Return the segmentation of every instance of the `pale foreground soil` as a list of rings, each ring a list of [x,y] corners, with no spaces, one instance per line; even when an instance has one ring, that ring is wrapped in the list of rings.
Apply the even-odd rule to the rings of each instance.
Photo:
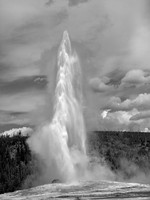
[[[27,200],[25,199],[38,200],[58,199],[60,200],[64,199],[73,200],[82,200],[95,199],[124,200],[150,200],[150,185],[133,183],[112,182],[110,181],[88,181],[84,182],[69,184],[58,184],[60,183],[53,184],[49,184],[32,188],[30,189],[22,190],[11,193],[7,193],[0,195],[0,199],[3,200]]]

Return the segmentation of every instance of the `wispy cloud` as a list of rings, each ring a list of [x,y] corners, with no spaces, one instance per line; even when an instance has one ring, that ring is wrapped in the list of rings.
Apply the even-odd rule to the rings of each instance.
[[[90,0],[75,0],[77,1],[72,0],[68,0],[69,3],[67,4],[70,6],[76,6],[81,3],[85,3],[89,1]]]
[[[49,0],[44,4],[48,6],[49,6],[53,4],[54,2],[54,0]]]
[[[1,94],[7,94],[11,95],[9,94],[21,93],[27,91],[38,90],[36,91],[44,90],[46,88],[47,82],[47,78],[44,76],[27,76],[29,77],[24,77],[16,79],[17,80],[10,81],[0,82],[0,86]]]

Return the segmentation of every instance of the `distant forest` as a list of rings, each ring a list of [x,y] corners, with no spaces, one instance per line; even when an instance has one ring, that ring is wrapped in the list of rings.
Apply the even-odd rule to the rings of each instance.
[[[31,160],[31,153],[28,146],[26,142],[27,138],[20,135],[12,137],[6,136],[4,136],[0,137],[0,193],[11,192],[20,189],[23,181],[31,172],[31,170],[30,166],[32,161]]]
[[[97,156],[103,158],[108,167],[116,174],[116,181],[126,181],[146,183],[150,183],[150,133],[146,132],[121,132],[101,131],[96,131],[89,134],[88,133],[88,138],[89,154],[92,154],[92,152],[97,153]]]
[[[136,175],[137,171],[141,171],[146,175],[150,174],[150,133],[134,132],[101,132],[97,131],[88,134],[87,142],[88,144],[88,153],[92,155],[92,152],[96,152],[98,156],[104,159],[107,164],[114,173],[121,173],[124,180],[129,180]],[[0,137],[0,193],[10,192],[21,189],[24,185],[25,180],[36,170],[38,170],[36,164],[36,156],[31,154],[31,152],[26,142],[28,138],[20,134],[13,137],[5,136]],[[28,184],[28,188],[33,185]]]

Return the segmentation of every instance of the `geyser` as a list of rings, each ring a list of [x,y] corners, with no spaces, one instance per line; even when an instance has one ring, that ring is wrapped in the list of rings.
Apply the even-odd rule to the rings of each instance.
[[[81,167],[82,163],[82,156],[86,154],[85,143],[85,129],[83,116],[82,112],[82,108],[80,104],[82,99],[80,77],[80,68],[79,61],[77,55],[72,53],[71,45],[68,33],[66,30],[63,34],[63,38],[58,52],[58,60],[57,64],[58,68],[57,79],[57,84],[55,94],[55,103],[54,116],[50,125],[50,134],[53,140],[54,147],[53,152],[57,154],[56,160],[56,164],[60,171],[62,171],[62,176],[66,170],[67,171],[67,175],[65,179],[73,179],[77,177],[77,169]]]
[[[64,31],[63,36],[58,52],[57,62],[58,72],[57,72],[54,107],[54,112],[53,117],[50,123],[41,128],[41,130],[37,133],[33,135],[29,141],[29,144],[32,150],[38,154],[44,163],[45,169],[44,171],[45,175],[45,179],[50,181],[54,179],[58,179],[64,182],[76,181],[83,176],[85,171],[86,165],[86,148],[85,141],[86,139],[85,128],[82,110],[82,100],[81,77],[81,71],[78,57],[76,53],[72,51],[70,39],[67,31]]]

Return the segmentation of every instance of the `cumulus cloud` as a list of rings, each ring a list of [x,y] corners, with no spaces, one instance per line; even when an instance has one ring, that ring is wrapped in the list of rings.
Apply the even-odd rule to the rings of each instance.
[[[104,110],[101,114],[101,115],[103,119],[107,117],[107,115],[110,110]]]
[[[144,93],[146,94],[140,94],[137,96],[133,98],[122,101],[121,98],[117,97],[111,97],[107,105],[103,109],[101,114],[102,118],[100,118],[101,122],[101,127],[105,127],[107,130],[106,125],[110,127],[109,123],[112,126],[114,131],[114,129],[120,130],[141,131],[145,130],[145,128],[149,127],[150,119],[150,108],[149,104],[150,100],[150,94]],[[116,123],[116,127],[114,126]]]
[[[140,120],[147,119],[145,118],[150,118],[150,110],[146,111],[140,112],[135,115],[134,115],[129,119],[135,121]]]
[[[120,111],[118,110],[126,111],[134,109],[134,108],[139,110],[143,110],[150,109],[150,104],[149,106],[150,98],[150,94],[144,93],[145,94],[140,94],[136,97],[131,99],[127,99],[123,101],[118,97],[111,97],[106,107],[104,108],[106,109],[110,109],[112,111]]]
[[[138,112],[136,109],[134,109],[130,111],[121,111],[111,112],[107,110],[105,110],[101,111],[101,115],[97,117],[100,119],[98,120],[99,122],[98,130],[117,131],[138,131],[139,129],[139,124],[135,122],[131,121],[130,122],[130,118]],[[105,118],[104,116],[105,114]]]
[[[129,124],[130,123],[130,119],[133,114],[137,113],[137,110],[135,109],[132,110],[127,112],[125,111],[120,111],[112,112],[108,112],[107,117],[107,119],[111,119],[116,120],[121,124]]]
[[[106,76],[100,77],[102,78],[97,77],[93,78],[89,81],[91,86],[93,90],[101,92],[102,91],[97,89],[100,87],[98,86],[103,84],[104,87],[104,85],[108,88],[105,88],[104,91],[107,89],[110,93],[113,91],[118,93],[123,91],[123,89],[126,89],[125,93],[129,92],[128,91],[127,89],[132,89],[134,93],[134,89],[137,87],[140,94],[140,89],[143,89],[143,86],[147,86],[150,85],[150,74],[149,70],[133,69],[128,71],[126,73],[123,71],[118,70],[114,70]]]
[[[117,111],[121,111],[130,110],[131,108],[130,100],[128,99],[122,102],[120,98],[118,97],[111,97],[107,104],[104,108],[105,109],[109,109],[113,112]]]
[[[100,111],[101,114],[97,116],[97,119],[95,117],[95,121],[98,119],[98,123],[97,128],[96,130],[100,130],[115,131],[145,131],[149,129],[150,129],[150,125],[149,127],[150,121],[150,117],[148,118],[149,117],[146,118],[143,114],[143,118],[141,117],[137,118],[139,119],[132,120],[132,117],[137,116],[139,116],[140,112],[136,109],[132,109],[134,110],[126,111],[117,111],[113,112],[106,110],[104,110]],[[148,111],[147,115],[148,117],[148,112],[149,113]]]
[[[150,109],[149,100],[150,102],[150,94],[144,93],[146,94],[139,94],[135,99],[131,100],[130,100],[132,107],[135,107],[140,110]]]
[[[105,77],[102,78],[104,79],[98,78],[92,78],[89,82],[90,85],[93,90],[93,91],[98,92],[105,92],[109,90],[111,90],[111,86],[107,84],[109,82],[109,78]]]
[[[150,92],[148,89],[149,85],[149,71],[144,70],[134,69],[135,70],[130,70],[125,73],[124,72],[116,75],[112,73],[108,74],[108,79],[107,76],[91,78],[89,82],[91,87],[93,91],[100,94],[100,98],[104,98],[103,106],[101,102],[100,108],[103,110],[100,118],[102,123],[101,123],[100,127],[103,127],[106,131],[106,126],[115,128],[123,130],[144,130],[144,125],[147,126],[149,122],[147,121],[142,122],[138,119],[147,119],[149,115],[144,111],[150,109],[149,103],[150,101],[150,93],[140,93],[144,91]],[[116,124],[115,120],[117,121],[118,125]],[[115,126],[111,125],[114,124]]]
[[[136,85],[134,86],[141,84],[150,84],[150,74],[143,71],[144,70],[137,69],[132,70],[128,71],[122,80],[121,79],[122,85],[124,85],[126,88],[126,85],[130,86],[132,85]]]

